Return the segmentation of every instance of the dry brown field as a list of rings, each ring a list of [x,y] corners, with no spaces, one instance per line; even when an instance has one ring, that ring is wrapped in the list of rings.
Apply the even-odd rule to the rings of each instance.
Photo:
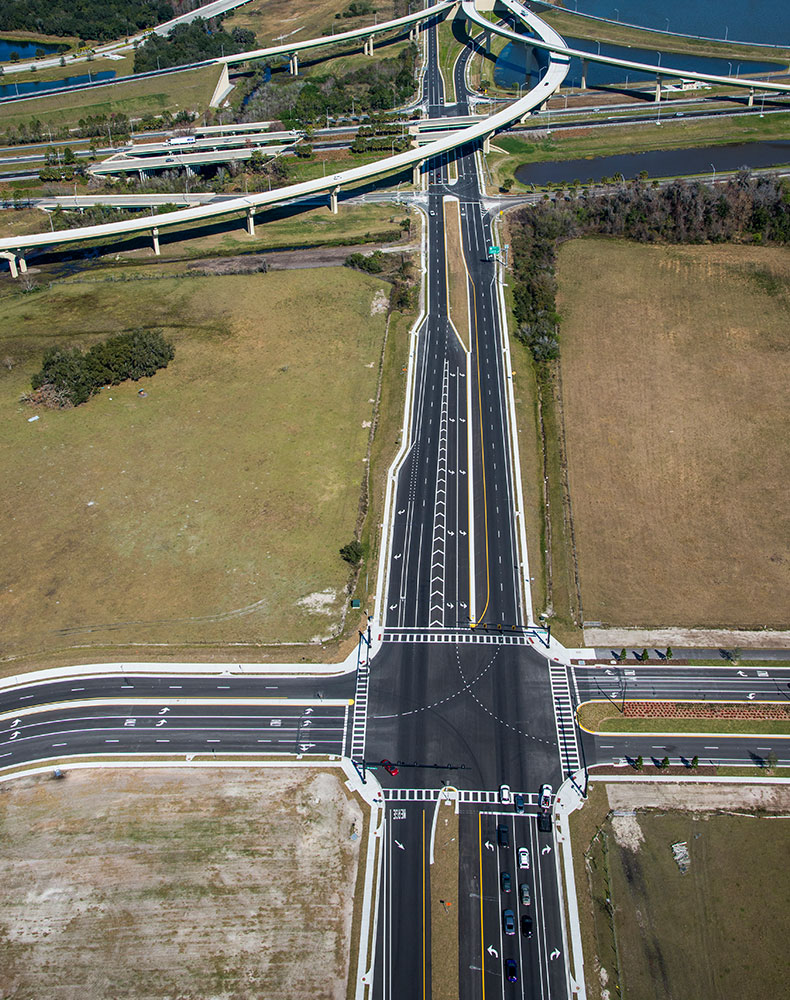
[[[0,996],[81,1000],[184,998],[303,1000],[306,996],[340,1000],[346,997],[359,852],[367,820],[357,799],[348,794],[336,772],[287,769],[190,769],[72,770],[63,781],[40,778],[16,779],[0,789],[0,828],[3,846],[0,862]]]
[[[562,317],[562,388],[571,496],[585,620],[624,625],[721,625],[751,627],[786,625],[790,587],[788,477],[790,473],[790,411],[786,401],[790,378],[790,250],[776,248],[721,246],[656,247],[599,238],[569,242],[560,249],[558,306]]]
[[[469,299],[469,281],[463,254],[461,231],[460,204],[457,199],[445,199],[443,204],[445,227],[446,277],[448,292],[448,311],[454,326],[464,346],[468,348],[470,342]]]

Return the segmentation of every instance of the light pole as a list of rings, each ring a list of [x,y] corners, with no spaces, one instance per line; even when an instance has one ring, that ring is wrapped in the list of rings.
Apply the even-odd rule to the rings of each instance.
[[[725,41],[729,40],[728,39],[728,26],[725,26]]]
[[[732,62],[728,60],[728,76],[732,76]]]
[[[761,108],[759,117],[764,117],[764,112],[765,94],[763,94],[762,97]]]
[[[614,10],[615,14],[615,18],[619,23],[619,9],[615,7]]]
[[[667,16],[666,21],[665,31],[668,32],[669,30],[669,19]]]
[[[714,187],[715,186],[716,180],[716,170],[715,166],[712,162],[711,164],[713,175],[712,183]]]

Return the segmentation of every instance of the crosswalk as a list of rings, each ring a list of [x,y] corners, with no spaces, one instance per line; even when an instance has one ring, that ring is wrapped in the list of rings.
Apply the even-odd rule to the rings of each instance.
[[[409,788],[385,788],[383,791],[385,800],[389,802],[435,802],[438,798],[441,789]],[[458,790],[459,801],[464,804],[485,805],[494,805],[499,804],[499,791],[479,790]],[[525,804],[535,806],[538,802],[538,795],[534,793],[524,793]]]
[[[536,644],[536,635],[523,633],[507,633],[503,631],[471,630],[466,631],[450,630],[422,630],[418,629],[406,630],[394,628],[385,630],[382,635],[382,642],[421,643],[446,643],[457,644],[474,643],[527,646]]]
[[[555,714],[555,720],[563,773],[563,778],[573,775],[580,769],[580,756],[576,732],[575,713],[570,690],[566,665],[561,664],[550,664],[550,681]]]
[[[366,664],[359,664],[357,671],[351,741],[351,759],[355,761],[363,761],[365,752],[369,682],[370,673],[369,668]]]

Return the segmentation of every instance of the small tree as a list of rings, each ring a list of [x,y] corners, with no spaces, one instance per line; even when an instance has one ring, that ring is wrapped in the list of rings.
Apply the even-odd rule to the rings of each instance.
[[[691,764],[691,768],[693,769],[697,769],[699,764],[699,760],[698,755],[695,755],[692,759]]]
[[[662,769],[667,769],[669,766],[669,759],[666,755],[660,763],[659,766]]]
[[[512,188],[515,180],[511,177],[506,177],[503,181],[501,185],[501,189],[505,192],[509,192]]]
[[[673,654],[672,649],[669,645],[666,650],[666,658],[669,659],[673,659]]]
[[[352,565],[357,566],[361,562],[363,554],[363,549],[361,543],[355,539],[340,549],[340,554],[343,559]]]
[[[641,655],[641,660],[646,662],[649,658],[649,653],[648,649],[643,649],[643,651]]]
[[[766,757],[766,767],[770,770],[774,772],[778,765],[778,758],[776,752],[772,750]]]
[[[639,755],[635,761],[635,769],[639,771],[643,770],[644,763],[642,755]]]
[[[59,65],[63,68],[66,64],[66,60],[64,55],[61,55],[59,61]]]
[[[623,648],[620,653],[619,659],[624,661],[627,657],[627,649]]]

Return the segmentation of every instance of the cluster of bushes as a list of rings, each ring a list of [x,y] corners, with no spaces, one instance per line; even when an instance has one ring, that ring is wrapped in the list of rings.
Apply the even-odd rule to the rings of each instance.
[[[193,63],[222,56],[239,53],[256,48],[256,39],[253,31],[236,27],[230,33],[222,29],[212,31],[209,23],[200,17],[189,23],[176,25],[166,36],[152,35],[136,49],[134,61],[134,72],[138,73]]]
[[[378,274],[391,283],[389,302],[389,311],[407,311],[413,307],[416,295],[416,273],[411,259],[402,253],[400,260],[393,255],[387,255],[376,249],[372,254],[368,255],[357,252],[346,257],[344,265],[369,274]],[[400,223],[401,231],[408,232],[410,228],[410,220],[406,219]]]
[[[362,136],[358,134],[349,148],[352,153],[361,153],[371,151],[381,151],[402,152],[410,148],[410,138],[406,136],[400,136],[385,135],[381,136],[373,135]]]
[[[376,9],[369,0],[354,0],[342,11],[334,16],[337,19],[345,19],[357,17],[370,14],[374,14]]]
[[[380,274],[384,269],[384,264],[385,256],[380,250],[376,250],[372,254],[366,255],[358,252],[348,255],[344,262],[345,266],[371,274]]]
[[[128,116],[120,112],[113,112],[109,114],[89,115],[78,120],[77,133],[80,138],[105,137],[117,140],[130,134],[131,130],[131,124]]]
[[[45,138],[52,139],[69,139],[75,136],[85,138],[107,136],[109,126],[110,134],[115,140],[131,134],[132,122],[127,115],[118,112],[108,115],[103,114],[85,117],[79,120],[77,129],[72,130],[61,125],[50,125],[34,117],[27,123],[7,126],[4,133],[0,133],[0,141],[7,146],[41,141]],[[187,110],[181,110],[175,116],[165,110],[161,115],[147,114],[133,124],[136,131],[149,131],[190,125],[198,115]]]
[[[42,368],[32,379],[32,392],[27,398],[31,401],[52,406],[76,406],[85,402],[104,385],[116,385],[130,379],[134,380],[153,375],[158,370],[167,366],[174,356],[174,348],[159,331],[138,331],[110,338],[93,346],[85,353],[76,348],[71,350],[52,348],[44,356]]]
[[[640,179],[619,187],[616,191],[594,194],[586,192],[557,203],[548,202],[514,212],[511,218],[511,246],[515,281],[514,312],[518,324],[516,336],[529,347],[536,362],[543,363],[559,356],[558,319],[556,311],[555,249],[558,241],[586,234],[612,235],[644,242],[694,243],[736,241],[756,243],[790,243],[790,181],[773,176],[752,176],[747,168],[714,189],[698,182],[675,181],[663,187],[649,186]]]
[[[0,31],[26,31],[63,37],[74,36],[84,39],[107,41],[127,36],[173,18],[173,6],[165,0],[80,0],[76,3],[65,0],[4,0],[0,5]]]

